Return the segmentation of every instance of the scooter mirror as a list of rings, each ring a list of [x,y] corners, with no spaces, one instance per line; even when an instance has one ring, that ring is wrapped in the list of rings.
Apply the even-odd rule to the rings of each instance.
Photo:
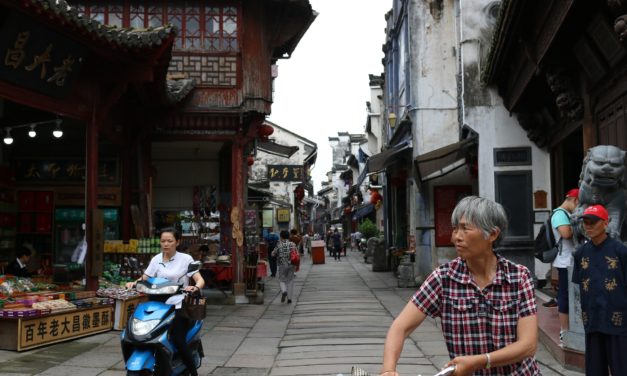
[[[200,261],[193,261],[188,265],[187,274],[195,272],[199,270],[200,270],[201,266],[202,265]]]

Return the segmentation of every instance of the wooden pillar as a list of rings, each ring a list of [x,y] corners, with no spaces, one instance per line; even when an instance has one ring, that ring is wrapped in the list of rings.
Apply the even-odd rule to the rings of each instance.
[[[583,155],[586,156],[588,149],[589,149],[597,145],[597,133],[596,124],[594,123],[590,100],[591,100],[590,95],[586,93],[583,94],[584,110],[584,115],[582,123],[583,143]]]
[[[86,286],[87,290],[98,290],[98,279],[94,263],[98,256],[98,253],[94,222],[97,211],[98,160],[99,149],[98,140],[98,129],[99,127],[97,113],[97,100],[94,100],[91,119],[87,126],[86,137],[86,150],[85,193],[86,200],[85,207],[87,252],[86,263]]]
[[[233,267],[233,292],[236,297],[245,295],[244,271],[245,263],[243,251],[244,211],[244,207],[243,203],[244,197],[244,175],[245,171],[243,167],[243,143],[236,141],[232,144],[231,155],[231,188],[232,202],[231,213],[233,245],[232,249],[231,260]],[[240,241],[236,238],[243,237]],[[235,211],[238,215],[232,215]]]
[[[121,231],[121,239],[128,241],[131,235],[131,212],[130,208],[132,199],[131,195],[132,185],[131,187],[132,176],[131,172],[135,169],[132,168],[133,158],[132,150],[136,150],[136,147],[131,146],[135,139],[129,138],[125,140],[126,144],[122,153],[122,173],[123,175],[121,189],[121,218],[122,222]]]

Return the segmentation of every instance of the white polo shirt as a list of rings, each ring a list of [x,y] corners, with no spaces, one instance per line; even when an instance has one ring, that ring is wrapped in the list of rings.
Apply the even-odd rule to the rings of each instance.
[[[188,286],[189,278],[186,274],[189,265],[193,260],[192,256],[188,254],[177,252],[166,262],[163,261],[163,253],[161,252],[153,257],[144,273],[146,275],[150,277],[159,277],[167,279],[174,282],[183,281],[183,287]]]

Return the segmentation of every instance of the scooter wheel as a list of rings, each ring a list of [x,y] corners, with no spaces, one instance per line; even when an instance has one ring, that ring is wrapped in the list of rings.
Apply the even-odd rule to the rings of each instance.
[[[150,376],[154,375],[150,372],[146,371],[127,371],[127,376]]]

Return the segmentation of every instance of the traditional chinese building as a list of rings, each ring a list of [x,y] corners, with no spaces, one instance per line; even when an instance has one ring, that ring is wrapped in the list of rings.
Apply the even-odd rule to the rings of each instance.
[[[196,217],[211,211],[220,213],[220,252],[232,256],[234,295],[243,295],[244,218],[242,214],[246,193],[246,157],[254,151],[256,140],[264,140],[270,131],[262,125],[272,103],[272,80],[276,76],[275,61],[289,57],[316,15],[307,0],[262,2],[240,0],[219,2],[163,2],[147,5],[138,1],[111,2],[28,0],[17,2],[0,0],[0,124],[6,142],[2,146],[2,162],[5,175],[3,193],[25,198],[25,192],[44,192],[39,196],[51,196],[46,226],[40,231],[19,231],[20,219],[14,220],[15,233],[7,237],[14,244],[27,240],[55,258],[62,234],[56,234],[56,209],[62,206],[84,208],[89,255],[87,264],[88,287],[95,287],[102,263],[101,243],[105,236],[98,209],[114,208],[118,210],[117,236],[122,239],[149,237],[165,215],[191,211]],[[63,138],[45,137],[43,133],[62,127]],[[201,200],[198,193],[213,186],[211,199]],[[37,134],[35,138],[26,137],[32,125]],[[37,220],[37,210],[33,210],[33,221]]]

